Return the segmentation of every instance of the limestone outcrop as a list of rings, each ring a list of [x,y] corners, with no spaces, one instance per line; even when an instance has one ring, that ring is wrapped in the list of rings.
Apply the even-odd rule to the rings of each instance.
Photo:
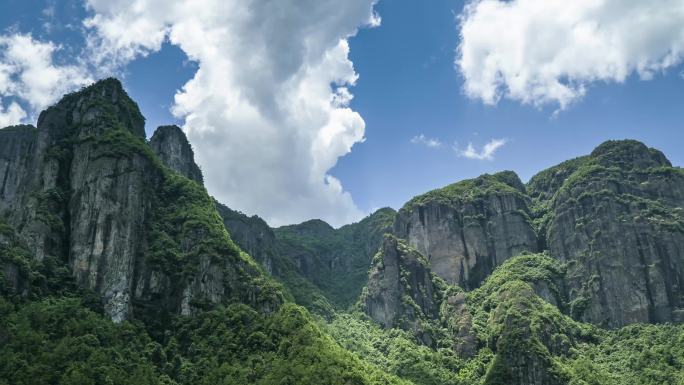
[[[529,199],[526,195],[524,186],[513,172],[503,172],[493,175],[484,175],[471,180],[467,180],[418,196],[407,203],[399,212],[394,225],[394,234],[405,239],[420,252],[427,257],[434,272],[449,283],[458,285],[466,289],[474,289],[499,265],[509,258],[525,251],[534,252],[538,249],[536,236],[530,218]]]

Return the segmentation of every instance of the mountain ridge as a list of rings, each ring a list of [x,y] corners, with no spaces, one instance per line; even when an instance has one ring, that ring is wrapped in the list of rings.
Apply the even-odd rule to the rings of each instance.
[[[382,208],[358,222],[335,229],[319,219],[273,229],[258,216],[249,217],[209,197],[191,145],[179,126],[162,126],[146,141],[143,116],[117,80],[107,79],[68,95],[40,115],[38,126],[18,126],[0,129],[0,353],[0,383],[32,384],[39,383],[187,384],[207,383],[388,384],[616,384],[637,380],[643,384],[684,383],[683,269],[684,247],[684,172],[658,151],[633,140],[604,142],[589,154],[541,171],[524,185],[513,171],[480,176],[417,196],[400,209]]]

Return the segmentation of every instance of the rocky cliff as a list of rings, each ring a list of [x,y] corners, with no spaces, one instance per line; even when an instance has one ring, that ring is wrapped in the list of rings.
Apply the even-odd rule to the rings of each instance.
[[[165,166],[198,183],[203,185],[203,177],[200,169],[194,160],[194,152],[191,146],[181,128],[173,126],[161,126],[157,128],[149,142],[150,147]]]
[[[408,240],[410,244],[427,257],[434,272],[448,282],[469,289],[477,287],[495,268],[507,259],[524,251],[537,252],[537,240],[530,218],[529,199],[526,194],[524,185],[513,172],[503,172],[492,175],[484,175],[475,179],[467,180],[418,196],[407,203],[399,212],[394,225],[394,232],[397,236]]]
[[[397,327],[411,331],[420,339],[428,345],[433,345],[434,337],[430,335],[429,321],[439,319],[441,303],[446,293],[447,285],[431,272],[427,259],[404,241],[386,233],[383,240],[382,246],[373,260],[373,264],[369,272],[368,283],[360,299],[363,311],[385,328]]]
[[[400,210],[394,225],[394,232],[428,257],[432,271],[449,282],[471,291],[499,265],[513,255],[547,249],[550,255],[569,265],[559,294],[567,303],[544,292],[544,288],[536,288],[538,293],[577,319],[609,327],[645,322],[683,322],[684,232],[684,171],[673,166],[662,153],[635,141],[609,141],[599,146],[589,155],[568,161],[539,173],[525,186],[510,172],[488,175],[454,184],[414,198]]]
[[[238,299],[270,309],[279,303],[278,294],[270,291],[267,281],[261,286],[259,269],[230,241],[211,200],[202,186],[164,167],[144,139],[144,118],[116,79],[106,79],[66,97],[40,115],[37,128],[23,126],[0,130],[0,180],[3,180],[0,213],[30,249],[32,258],[39,261],[49,257],[66,263],[79,286],[91,289],[100,295],[106,312],[114,321],[121,321],[153,305],[164,312],[188,314],[198,308]],[[155,140],[156,146],[172,166],[178,148],[165,127]]]
[[[141,247],[145,213],[151,208],[144,195],[146,180],[158,183],[160,175],[154,172],[152,162],[141,153],[126,153],[125,143],[137,144],[144,143],[144,120],[137,107],[125,94],[117,81],[107,80],[66,97],[61,102],[41,113],[37,129],[25,126],[1,131],[2,137],[10,136],[14,151],[3,152],[5,157],[10,158],[5,169],[2,213],[23,238],[37,261],[52,256],[69,263],[78,282],[101,293],[108,312],[114,319],[121,320],[130,312],[130,283],[133,266]]]
[[[334,306],[345,307],[357,299],[366,280],[371,258],[376,251],[383,233],[389,230],[395,213],[392,209],[381,209],[360,222],[335,229],[322,220],[312,220],[299,224],[273,229],[262,219],[256,215],[248,216],[221,203],[213,201],[218,213],[232,240],[243,250],[259,263],[264,270],[282,282],[297,302],[320,314],[329,314]],[[156,130],[150,141],[150,147],[163,165],[202,185],[202,175],[194,160],[194,153],[184,133],[176,126],[162,126]]]
[[[531,179],[528,189],[537,202],[540,228],[551,255],[569,264],[567,279],[573,316],[581,320],[611,327],[641,322],[684,322],[684,171],[673,167],[662,153],[635,141],[609,141],[599,146],[588,156],[571,161],[542,172]]]
[[[218,212],[225,226],[229,231],[232,238],[240,248],[252,256],[270,274],[274,274],[273,265],[274,258],[276,255],[276,237],[273,231],[264,220],[255,215],[250,217],[238,211],[233,210],[226,206],[217,202],[216,204]]]

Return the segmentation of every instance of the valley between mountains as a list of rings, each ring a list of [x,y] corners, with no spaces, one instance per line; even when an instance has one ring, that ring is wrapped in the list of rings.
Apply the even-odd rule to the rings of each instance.
[[[214,384],[385,384],[580,385],[663,384],[684,385],[684,170],[673,166],[663,153],[635,140],[607,141],[588,154],[539,172],[526,184],[511,170],[464,180],[415,197],[398,210],[382,208],[357,223],[335,228],[318,219],[273,229],[259,217],[246,215],[208,195],[190,143],[179,126],[161,126],[146,140],[142,113],[117,79],[105,79],[70,95],[41,113],[36,126],[24,125],[0,129],[0,385],[67,384]]]

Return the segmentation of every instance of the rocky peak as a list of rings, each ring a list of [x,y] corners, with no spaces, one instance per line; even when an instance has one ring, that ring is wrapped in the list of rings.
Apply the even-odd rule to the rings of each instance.
[[[499,265],[509,258],[524,251],[537,251],[537,239],[530,220],[529,198],[525,194],[525,187],[515,173],[508,171],[492,175],[486,174],[474,179],[465,180],[413,198],[398,213],[393,230],[397,236],[408,240],[410,244],[427,257],[435,273],[449,283],[457,284],[467,289],[474,288]]]
[[[60,102],[41,113],[37,130],[27,126],[0,131],[0,153],[0,179],[3,183],[0,213],[30,249],[31,258],[42,262],[46,257],[61,262],[79,286],[91,290],[100,296],[106,314],[117,322],[137,316],[160,322],[165,314],[186,314],[220,303],[238,300],[266,311],[275,309],[281,301],[280,293],[261,274],[252,260],[234,245],[215,211],[215,206],[203,187],[165,168],[145,140],[144,120],[137,106],[127,95],[116,79],[106,79],[63,98]],[[174,129],[163,129],[155,141],[162,148],[172,140]],[[180,145],[188,143],[179,138]]]
[[[111,77],[97,82],[76,92],[66,95],[55,105],[50,107],[41,113],[38,120],[38,129],[56,131],[55,134],[74,134],[74,132],[65,132],[63,128],[70,127],[80,129],[76,134],[81,137],[100,133],[108,129],[125,129],[140,138],[145,138],[145,132],[144,128],[145,120],[136,104],[127,94],[119,80]]]
[[[595,159],[598,163],[607,166],[618,166],[626,169],[639,168],[643,169],[651,167],[661,167],[659,166],[671,167],[672,165],[662,152],[655,149],[649,148],[644,144],[635,140],[617,140],[613,141],[607,141],[601,144],[592,151],[590,157]]]
[[[525,186],[522,182],[517,174],[514,171],[506,170],[491,175],[491,178],[495,181],[505,184],[517,190],[523,194],[526,190]],[[485,175],[475,179],[480,186],[484,185],[492,181],[488,178],[486,173]]]
[[[152,149],[164,165],[194,181],[203,184],[203,178],[201,170],[194,161],[194,152],[185,134],[180,127],[173,125],[167,126],[160,126],[154,133],[149,143]]]
[[[368,283],[363,293],[360,301],[364,312],[385,328],[398,327],[415,332],[419,336],[423,335],[424,342],[429,342],[429,336],[424,333],[421,322],[438,318],[441,298],[446,285],[432,273],[426,258],[404,241],[386,233],[383,239],[381,248],[374,258],[369,274]]]
[[[549,168],[538,173],[531,178],[526,187],[527,191],[531,198],[536,200],[547,201],[551,199],[556,192],[560,189],[563,184],[577,169],[588,161],[589,156],[584,156],[565,161],[555,166]]]
[[[647,147],[636,140],[606,142],[597,147],[591,154],[541,172],[531,180],[528,189],[538,202],[540,212],[536,215],[542,219],[540,231],[552,256],[569,263],[567,283],[570,295],[571,311],[576,318],[604,326],[615,327],[641,322],[684,322],[684,191],[684,173],[681,169],[673,167],[661,152]]]

